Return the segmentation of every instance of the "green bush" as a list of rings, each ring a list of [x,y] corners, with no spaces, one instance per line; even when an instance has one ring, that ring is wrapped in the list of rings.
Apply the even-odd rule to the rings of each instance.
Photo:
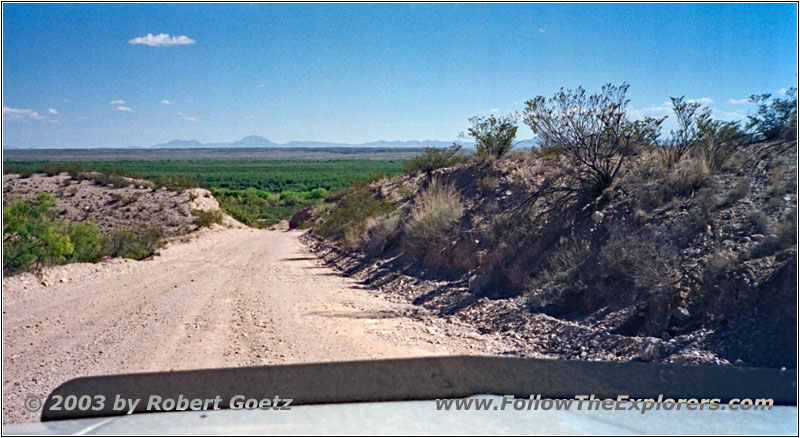
[[[19,200],[6,205],[3,210],[4,237],[3,244],[3,272],[10,272],[29,268],[33,265],[40,266],[46,264],[64,262],[74,249],[69,237],[60,231],[60,224],[48,218],[50,210],[55,204],[55,200],[52,195],[46,192],[40,192],[33,201]]]
[[[304,204],[304,201],[307,197],[302,193],[294,191],[287,191],[289,190],[281,192],[279,199],[283,202],[283,205],[291,206],[295,206]]]
[[[458,144],[454,144],[446,148],[424,147],[423,153],[408,160],[403,163],[403,168],[406,173],[410,175],[415,175],[419,173],[426,173],[441,168],[451,167],[465,161],[465,158],[458,155],[463,146]]]
[[[42,192],[32,201],[19,200],[6,205],[3,212],[4,230],[3,253],[3,272],[12,272],[54,264],[73,262],[97,262],[103,254],[99,227],[91,223],[69,223],[51,220],[51,210],[56,200],[48,193]]]
[[[314,227],[314,232],[323,238],[336,241],[341,241],[347,238],[349,245],[355,245],[356,241],[365,230],[367,219],[384,215],[394,210],[396,206],[384,199],[375,199],[366,184],[358,184],[331,195],[338,200],[337,204],[323,220]]]
[[[797,123],[797,88],[790,88],[786,93],[787,98],[783,99],[776,98],[769,102],[770,94],[752,95],[749,100],[758,106],[758,111],[756,115],[752,116],[748,116],[749,122],[746,128],[754,130],[762,139],[770,140],[779,137],[783,132],[788,130],[787,134],[792,135],[796,135]]]
[[[328,192],[324,189],[308,192],[285,191],[279,194],[251,187],[243,190],[220,189],[212,188],[211,191],[219,203],[222,210],[237,220],[251,227],[261,228],[289,218],[298,210],[318,203]]]
[[[193,210],[192,213],[195,217],[194,223],[201,227],[210,227],[214,224],[222,224],[224,216],[223,212],[217,208],[213,210]]]
[[[117,231],[103,241],[103,252],[113,257],[120,257],[138,260],[152,255],[159,244],[164,235],[163,230],[159,227],[145,228],[130,230],[125,230]]]
[[[73,251],[68,260],[74,262],[94,263],[100,260],[103,256],[102,249],[102,242],[100,230],[96,225],[90,223],[74,222],[66,226],[67,234],[73,245]]]
[[[469,120],[474,125],[468,129],[469,135],[475,139],[477,152],[477,156],[500,158],[509,152],[513,147],[513,142],[518,128],[515,117],[509,116],[499,116],[492,115],[488,117],[474,117]]]
[[[324,199],[328,196],[328,192],[329,191],[324,188],[316,188],[312,190],[311,190],[307,196],[307,199]]]
[[[744,131],[740,127],[738,122],[723,121],[711,119],[710,111],[701,115],[698,121],[699,141],[694,151],[694,158],[698,157],[706,160],[712,170],[716,171],[721,169],[736,152],[747,142],[748,138]]]

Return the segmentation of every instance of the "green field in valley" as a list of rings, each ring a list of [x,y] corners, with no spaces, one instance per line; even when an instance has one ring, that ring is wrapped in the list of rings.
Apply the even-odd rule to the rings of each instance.
[[[383,159],[282,160],[124,160],[82,161],[5,161],[3,167],[4,173],[57,173],[61,171],[96,170],[128,176],[136,176],[174,187],[199,186],[209,188],[218,200],[223,210],[237,219],[251,226],[260,227],[267,226],[288,218],[296,211],[322,201],[331,192],[347,186],[357,181],[382,176],[392,176],[402,173],[402,158]]]

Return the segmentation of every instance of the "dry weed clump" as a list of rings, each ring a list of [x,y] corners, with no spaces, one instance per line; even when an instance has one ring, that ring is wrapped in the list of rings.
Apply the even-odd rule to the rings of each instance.
[[[437,180],[433,180],[422,192],[416,209],[412,211],[411,218],[405,229],[410,244],[414,249],[423,250],[444,242],[450,235],[456,222],[462,218],[464,208],[462,199],[453,186],[443,184]]]

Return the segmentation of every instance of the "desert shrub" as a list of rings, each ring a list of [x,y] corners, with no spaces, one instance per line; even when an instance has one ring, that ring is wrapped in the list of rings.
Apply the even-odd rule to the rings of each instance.
[[[453,230],[455,224],[463,215],[463,201],[453,186],[443,184],[434,179],[422,192],[419,197],[417,206],[412,213],[410,220],[405,229],[412,248],[419,250],[423,250],[447,241]]]
[[[70,223],[52,220],[52,210],[56,200],[48,193],[42,192],[32,201],[19,200],[6,205],[3,212],[4,230],[3,253],[3,272],[11,272],[53,264],[72,262],[97,262],[102,256],[100,229],[91,222],[78,222]]]
[[[785,194],[794,192],[795,188],[795,177],[780,167],[775,167],[769,170],[768,177],[769,183],[768,194],[773,197],[781,197]]]
[[[487,191],[491,191],[496,189],[500,187],[500,182],[495,178],[488,176],[477,179],[475,186],[477,190],[482,192]]]
[[[426,173],[441,168],[451,167],[466,160],[458,155],[463,146],[458,144],[454,144],[446,148],[426,147],[423,149],[423,153],[408,160],[403,163],[403,168],[406,173],[410,175],[415,175],[419,173]]]
[[[498,116],[492,115],[488,117],[474,117],[470,119],[472,127],[468,129],[469,135],[474,138],[476,145],[477,155],[481,157],[486,157],[501,158],[513,148],[513,142],[518,128],[516,120],[513,116]]]
[[[11,203],[3,207],[3,272],[10,272],[26,269],[32,266],[64,262],[73,251],[73,245],[70,241],[69,236],[60,231],[60,224],[50,219],[49,214],[51,209],[55,204],[55,200],[51,194],[44,192],[40,192],[35,199],[30,201],[20,200]]]
[[[699,142],[697,142],[693,152],[694,157],[704,159],[713,171],[720,170],[737,151],[748,141],[748,137],[745,132],[741,129],[738,122],[716,120],[712,119],[709,112],[704,112],[698,119]]]
[[[705,264],[705,268],[703,272],[703,280],[706,285],[710,285],[712,286],[719,283],[727,274],[735,260],[723,254],[715,253],[708,260]]]
[[[599,253],[599,262],[601,267],[606,270],[608,276],[621,276],[631,282],[635,287],[650,292],[665,292],[669,290],[676,279],[679,259],[679,249],[667,239],[658,239],[662,232],[651,230],[634,233],[619,227],[611,235]]]
[[[128,205],[137,201],[139,197],[139,193],[135,193],[130,196],[126,196],[118,193],[114,193],[110,196],[114,202],[120,204],[120,206],[124,206]]]
[[[700,140],[701,135],[698,126],[698,118],[702,113],[697,113],[701,105],[696,102],[688,102],[684,100],[684,96],[678,98],[674,97],[670,98],[672,103],[673,109],[676,119],[677,129],[670,131],[671,137],[669,141],[669,145],[661,150],[665,153],[668,167],[671,167],[678,162],[689,152],[693,149]]]
[[[750,258],[755,259],[773,255],[778,252],[797,245],[797,217],[795,211],[769,229],[770,235],[751,251]]]
[[[567,284],[578,277],[574,271],[587,259],[589,252],[589,246],[575,238],[570,238],[564,243],[559,243],[549,254],[540,275],[547,280]]]
[[[704,159],[695,160],[683,160],[664,172],[651,172],[648,180],[643,176],[639,176],[642,185],[649,194],[647,203],[652,207],[657,207],[665,204],[680,196],[692,197],[708,181],[712,171]]]
[[[759,210],[750,210],[746,213],[745,217],[747,221],[752,228],[754,233],[764,233],[767,228],[767,224],[768,220],[766,214]]]
[[[111,173],[96,172],[92,172],[90,175],[91,179],[95,181],[96,184],[101,185],[108,186],[112,186],[116,188],[121,188],[128,187],[134,184],[134,183],[130,178],[123,176]]]
[[[664,119],[647,118],[643,120],[629,121],[626,116],[626,107],[629,101],[626,96],[629,85],[615,86],[608,84],[603,86],[601,93],[588,96],[581,86],[575,92],[563,89],[548,100],[541,95],[527,102],[523,116],[526,123],[544,144],[559,148],[572,158],[578,170],[578,177],[593,190],[599,192],[610,186],[625,162],[638,148],[654,144],[660,133],[660,126]]]
[[[66,233],[73,246],[73,250],[67,260],[73,262],[94,263],[100,260],[104,254],[102,250],[102,241],[100,229],[92,223],[78,222],[74,222],[66,225]]]
[[[381,217],[375,218],[368,218],[365,224],[365,229],[360,242],[359,246],[364,247],[369,255],[377,255],[383,252],[393,243],[400,229],[401,215],[396,212]]]
[[[779,137],[782,133],[788,137],[796,135],[797,125],[797,88],[790,88],[786,93],[787,98],[782,99],[776,98],[769,102],[770,94],[752,95],[749,100],[758,106],[758,111],[756,115],[748,116],[749,120],[747,128],[752,130],[762,139],[770,140]]]
[[[138,260],[152,255],[159,244],[164,235],[163,229],[159,227],[141,227],[143,228],[128,230],[121,230],[114,233],[108,237],[103,241],[103,252],[113,257],[117,257],[128,258]]]
[[[729,189],[725,194],[722,202],[717,206],[720,207],[734,204],[737,201],[743,199],[749,195],[751,187],[749,181],[745,180],[740,180]]]
[[[384,215],[394,210],[396,206],[384,199],[375,199],[366,184],[358,184],[330,196],[337,200],[337,204],[314,228],[315,233],[328,240],[342,241],[347,237],[348,243],[352,246],[357,244],[359,238],[366,228],[367,219]]]
[[[194,222],[197,225],[201,227],[210,227],[214,224],[222,224],[224,216],[223,212],[219,209],[215,209],[213,210],[193,210],[192,213],[195,217]]]
[[[556,145],[548,144],[544,142],[540,142],[539,147],[531,148],[531,152],[534,157],[543,159],[548,160],[552,160],[556,159],[564,153],[564,150],[557,146]]]
[[[199,187],[203,188],[207,187],[207,184],[203,182],[190,180],[185,178],[174,176],[160,176],[162,177],[153,178],[151,183],[156,187],[162,187],[181,193],[185,190]]]

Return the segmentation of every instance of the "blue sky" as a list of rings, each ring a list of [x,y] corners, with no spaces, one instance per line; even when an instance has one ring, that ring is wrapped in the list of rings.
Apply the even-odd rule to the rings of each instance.
[[[718,118],[741,119],[754,108],[739,101],[754,93],[773,92],[797,84],[797,6],[793,4],[383,4],[361,5],[331,4],[83,4],[7,4],[3,4],[3,145],[27,147],[93,147],[146,146],[179,138],[205,142],[232,141],[254,133],[279,143],[296,140],[360,143],[379,140],[452,140],[469,127],[468,117],[521,110],[528,99],[581,85],[593,92],[605,83],[630,83],[631,116],[666,115],[668,97],[681,95],[709,103]],[[521,139],[532,136],[526,127],[519,130]]]

